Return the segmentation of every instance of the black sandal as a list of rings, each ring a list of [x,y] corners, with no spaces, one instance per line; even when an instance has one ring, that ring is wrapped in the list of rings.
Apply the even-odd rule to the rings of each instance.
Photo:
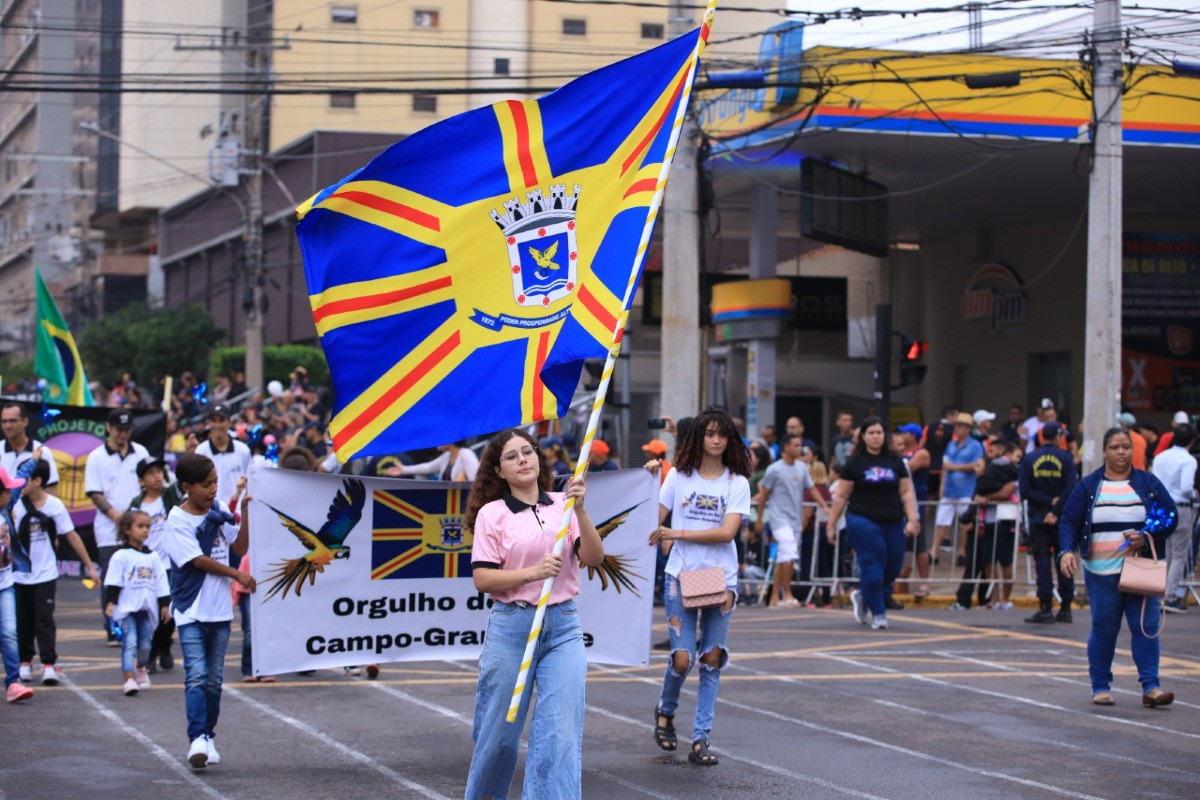
[[[673,723],[674,715],[668,715],[661,712],[656,705],[655,714],[655,728],[654,735],[656,743],[663,751],[673,751],[677,749],[677,736]],[[666,725],[659,724],[660,717],[666,720]]]
[[[692,747],[688,757],[689,762],[702,766],[712,766],[718,764],[718,757],[710,752],[707,740],[698,740],[692,743]]]

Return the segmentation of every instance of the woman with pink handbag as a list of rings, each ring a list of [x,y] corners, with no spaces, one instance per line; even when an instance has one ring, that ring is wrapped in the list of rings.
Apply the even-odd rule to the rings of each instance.
[[[1082,565],[1091,608],[1092,624],[1087,647],[1093,704],[1114,705],[1111,688],[1113,676],[1111,668],[1122,616],[1126,617],[1131,633],[1131,650],[1143,691],[1143,705],[1151,708],[1171,704],[1175,695],[1160,688],[1158,671],[1160,655],[1159,639],[1161,594],[1165,589],[1165,568],[1162,589],[1155,596],[1144,586],[1135,593],[1122,576],[1127,560],[1157,561],[1156,553],[1165,551],[1165,541],[1176,526],[1178,513],[1169,492],[1154,474],[1132,467],[1133,442],[1128,432],[1118,427],[1107,430],[1103,438],[1104,466],[1079,481],[1067,499],[1060,520],[1059,567],[1068,578]]]
[[[682,685],[699,652],[699,683],[689,762],[702,766],[716,765],[719,759],[708,749],[721,671],[728,664],[727,636],[736,599],[738,564],[734,540],[750,508],[748,451],[727,411],[710,407],[695,418],[679,445],[676,462],[660,488],[660,524],[670,512],[674,528],[659,527],[649,535],[649,544],[659,546],[664,540],[673,542],[666,568],[664,597],[671,651],[655,716],[655,741],[662,750],[673,751],[678,747],[674,721]]]

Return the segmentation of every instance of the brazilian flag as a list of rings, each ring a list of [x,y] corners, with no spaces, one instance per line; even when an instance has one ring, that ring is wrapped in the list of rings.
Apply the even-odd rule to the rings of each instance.
[[[71,333],[53,297],[42,279],[40,271],[36,271],[37,307],[37,323],[35,373],[46,381],[44,390],[46,400],[52,403],[81,406],[94,406],[94,400],[90,391],[80,356]]]

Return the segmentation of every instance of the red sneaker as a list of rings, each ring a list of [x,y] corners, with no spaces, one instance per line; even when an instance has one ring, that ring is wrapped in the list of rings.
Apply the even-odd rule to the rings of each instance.
[[[33,697],[34,693],[32,689],[17,681],[9,686],[6,693],[6,699],[8,703],[16,703]]]

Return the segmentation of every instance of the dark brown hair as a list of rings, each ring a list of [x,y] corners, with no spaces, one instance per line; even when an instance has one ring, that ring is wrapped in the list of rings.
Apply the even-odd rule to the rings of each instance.
[[[489,441],[482,454],[476,476],[470,490],[464,523],[467,530],[473,531],[475,522],[480,509],[488,503],[501,498],[508,487],[507,481],[499,474],[500,459],[504,448],[513,437],[522,438],[530,444],[539,465],[538,486],[544,491],[549,491],[552,485],[552,476],[549,464],[542,455],[538,443],[530,434],[520,429],[508,429],[495,434]]]
[[[119,519],[117,523],[117,537],[118,541],[125,545],[129,545],[128,532],[131,530],[133,522],[140,516],[150,519],[147,513],[139,509],[132,509],[124,512]]]
[[[749,478],[750,472],[748,448],[738,432],[731,416],[722,409],[710,406],[693,419],[692,423],[680,441],[675,466],[682,474],[690,475],[700,466],[704,453],[704,441],[706,430],[709,424],[715,422],[728,441],[722,456],[722,463],[733,473]]]

